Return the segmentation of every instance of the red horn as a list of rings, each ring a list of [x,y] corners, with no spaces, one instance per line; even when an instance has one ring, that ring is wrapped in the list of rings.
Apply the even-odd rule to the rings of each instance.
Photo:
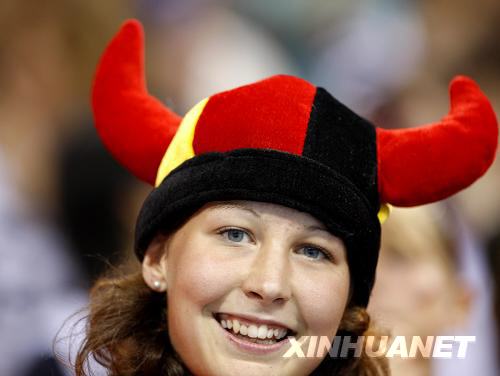
[[[123,24],[120,30],[107,47],[99,63],[95,77],[92,93],[92,103],[96,128],[105,145],[117,160],[141,180],[154,184],[158,167],[165,152],[180,123],[181,118],[166,107],[157,99],[148,94],[146,87],[144,73],[144,35],[141,24],[135,20],[129,20]]]
[[[497,144],[498,128],[496,117],[490,103],[474,81],[466,77],[458,76],[450,83],[450,98],[451,106],[449,114],[438,123],[430,124],[416,128],[392,130],[377,129],[378,176],[381,201],[398,206],[412,206],[424,204],[443,199],[468,186],[485,173],[495,158]]]

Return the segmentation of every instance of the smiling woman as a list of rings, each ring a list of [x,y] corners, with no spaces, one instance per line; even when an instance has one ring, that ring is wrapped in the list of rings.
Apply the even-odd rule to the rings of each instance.
[[[355,336],[370,333],[368,316],[362,308],[348,307],[350,279],[344,242],[327,231],[323,224],[309,214],[276,204],[248,201],[228,201],[205,204],[174,232],[156,235],[146,251],[142,265],[142,273],[116,275],[101,279],[93,289],[88,341],[79,354],[76,373],[83,374],[85,360],[91,353],[117,375],[136,374],[163,374],[182,375],[190,372],[196,375],[305,375],[314,372],[318,374],[384,374],[385,362],[382,358],[352,357],[336,360],[315,356],[301,358],[284,356],[290,345],[290,338],[305,339],[302,345],[306,349],[312,337],[328,337],[331,342],[340,329],[347,335]],[[111,342],[116,347],[109,351]]]
[[[380,242],[380,225],[387,203],[404,206],[418,205],[442,199],[471,184],[486,171],[495,156],[498,123],[487,99],[472,80],[460,76],[451,83],[451,113],[440,122],[420,129],[389,131],[378,129],[351,111],[323,89],[297,77],[277,76],[208,97],[196,105],[182,119],[148,94],[145,90],[142,28],[137,21],[127,21],[109,45],[100,61],[93,88],[93,107],[97,130],[111,153],[135,175],[155,186],[141,208],[136,227],[135,250],[143,268],[101,278],[92,289],[86,337],[74,364],[78,376],[86,375],[86,363],[92,356],[114,375],[387,375],[385,358],[369,356],[365,349],[334,352],[336,338],[356,339],[374,333],[365,309],[373,286]],[[454,150],[467,146],[468,154],[454,154]]]
[[[169,335],[174,348],[195,374],[237,374],[243,368],[251,367],[254,374],[269,374],[280,370],[279,374],[307,374],[317,367],[321,359],[315,358],[296,359],[283,357],[289,337],[316,336],[334,337],[347,304],[349,288],[349,271],[342,241],[325,231],[311,230],[308,226],[323,226],[308,214],[270,203],[241,202],[237,205],[210,203],[198,211],[170,237],[162,237],[152,242],[146,253],[143,263],[145,282],[155,289],[155,281],[161,282],[156,291],[169,291],[167,298]]]

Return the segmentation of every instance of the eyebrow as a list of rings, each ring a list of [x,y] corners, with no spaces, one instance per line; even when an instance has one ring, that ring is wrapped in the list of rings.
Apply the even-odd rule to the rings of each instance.
[[[221,209],[229,209],[233,208],[240,209],[246,211],[250,213],[254,216],[258,218],[262,218],[261,217],[257,212],[250,208],[244,205],[236,203],[230,202],[220,202],[220,204],[219,204]]]
[[[306,230],[319,231],[325,232],[329,234],[330,235],[332,235],[327,229],[321,226],[315,225],[310,225],[305,228]]]
[[[234,208],[244,210],[250,213],[254,216],[258,218],[261,218],[260,214],[248,207],[243,204],[240,204],[236,202],[225,202],[221,201],[223,202],[219,202],[219,205],[220,209],[230,209]],[[317,231],[325,232],[326,233],[331,236],[333,235],[324,227],[320,225],[310,225],[305,227],[306,230]]]
[[[335,239],[335,242],[340,241],[340,243],[346,245],[344,244],[342,239],[328,231],[325,227],[316,225],[306,226],[306,230],[316,231],[320,231],[326,233],[331,240],[331,238]]]

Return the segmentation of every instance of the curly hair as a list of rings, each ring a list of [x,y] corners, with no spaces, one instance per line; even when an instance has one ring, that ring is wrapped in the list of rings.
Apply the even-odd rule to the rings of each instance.
[[[86,337],[79,349],[73,365],[77,376],[86,376],[93,375],[88,364],[91,357],[108,370],[110,376],[165,376],[183,376],[191,374],[175,351],[170,341],[167,325],[167,307],[166,294],[153,291],[145,284],[141,272],[136,267],[134,272],[126,271],[122,268],[110,275],[100,278],[95,284],[91,291],[86,324]],[[335,359],[326,356],[312,375],[333,375],[380,376],[389,374],[386,357],[368,357],[364,352],[358,357],[353,356]],[[350,307],[346,310],[337,335],[349,335],[355,338],[362,335],[378,335],[377,331],[372,327],[369,315],[363,307]]]

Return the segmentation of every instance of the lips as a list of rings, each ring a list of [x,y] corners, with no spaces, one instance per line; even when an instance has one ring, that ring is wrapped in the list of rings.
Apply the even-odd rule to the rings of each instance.
[[[261,320],[256,318],[252,318],[248,316],[243,316],[221,313],[219,313],[214,316],[223,329],[242,340],[263,345],[272,345],[281,341],[289,335],[294,335],[293,331],[285,326],[275,322],[267,320]]]

